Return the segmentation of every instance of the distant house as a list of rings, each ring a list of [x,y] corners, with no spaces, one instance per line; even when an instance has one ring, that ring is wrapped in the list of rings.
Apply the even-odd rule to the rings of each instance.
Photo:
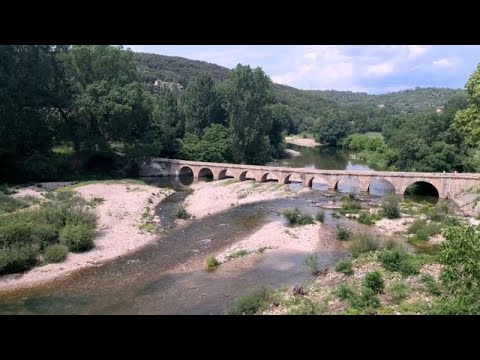
[[[444,109],[444,106],[440,106],[436,108],[436,112],[438,113],[442,113]]]
[[[386,106],[383,104],[378,104],[377,106],[380,108],[384,108]]]
[[[154,86],[157,87],[166,87],[173,91],[178,91],[183,90],[183,86],[178,83],[172,82],[167,82],[160,80],[162,79],[157,79],[156,81],[155,79]]]

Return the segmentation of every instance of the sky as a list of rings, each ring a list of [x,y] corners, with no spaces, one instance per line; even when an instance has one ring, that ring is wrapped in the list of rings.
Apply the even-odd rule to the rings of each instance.
[[[418,87],[434,87],[463,88],[470,75],[475,71],[480,59],[480,45],[474,45],[177,45],[126,45],[125,47],[137,52],[145,52],[205,61],[230,68],[234,68],[239,63],[253,67],[261,67],[274,82],[306,90],[339,90],[377,94],[391,92]]]

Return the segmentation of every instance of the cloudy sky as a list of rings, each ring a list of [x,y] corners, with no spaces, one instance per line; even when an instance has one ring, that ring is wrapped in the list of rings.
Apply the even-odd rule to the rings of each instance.
[[[439,87],[462,88],[480,61],[480,46],[474,45],[371,45],[365,46],[327,45],[179,45],[125,45],[134,51],[154,53],[205,61],[231,68],[235,67],[238,63],[247,64],[253,67],[260,66],[271,78],[274,82],[292,86],[301,89],[328,89],[358,91],[376,94],[418,87]]]

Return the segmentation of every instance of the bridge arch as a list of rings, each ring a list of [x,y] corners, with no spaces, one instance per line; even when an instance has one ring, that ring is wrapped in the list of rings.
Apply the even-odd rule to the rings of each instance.
[[[252,180],[256,181],[256,179],[254,173],[250,171],[244,171],[240,173],[239,180],[242,181],[248,180]]]
[[[295,173],[293,173],[288,175],[287,175],[284,180],[284,184],[295,183],[302,183],[302,177],[299,175]]]
[[[395,186],[391,180],[381,177],[383,178],[372,178],[368,185],[368,189],[367,190],[370,194],[374,195],[378,195],[395,194],[396,190]]]
[[[206,167],[202,168],[201,168],[198,173],[198,178],[208,178],[213,179],[214,177],[213,171],[210,169]]]
[[[178,176],[194,176],[194,173],[191,167],[189,166],[182,166],[178,171]]]
[[[360,192],[361,184],[359,179],[355,177],[341,177],[334,180],[334,185],[333,187],[336,191],[344,193],[355,193]]]
[[[322,188],[327,187],[327,188],[331,186],[330,185],[328,181],[323,177],[317,175],[315,176],[308,177],[307,186],[311,188],[315,188],[322,187]]]
[[[273,172],[269,172],[264,174],[261,176],[260,182],[264,182],[273,181],[279,182],[279,177],[275,174]]]
[[[218,175],[218,180],[220,180],[228,178],[234,178],[234,175],[228,169],[224,169],[220,171]]]
[[[435,197],[440,197],[441,195],[440,191],[437,186],[428,181],[421,180],[417,181],[413,181],[404,186],[401,191],[403,195],[425,195]]]

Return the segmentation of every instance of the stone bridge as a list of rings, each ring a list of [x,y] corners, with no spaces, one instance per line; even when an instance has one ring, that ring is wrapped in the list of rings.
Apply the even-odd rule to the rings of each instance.
[[[326,184],[329,188],[336,189],[339,182],[343,180],[353,180],[357,182],[360,191],[368,192],[371,181],[380,179],[387,181],[394,187],[395,193],[403,195],[410,185],[420,182],[425,182],[435,186],[440,198],[454,198],[463,191],[475,185],[480,184],[480,174],[464,173],[431,173],[409,172],[363,171],[331,170],[325,170],[302,168],[294,168],[271,166],[262,166],[235,164],[203,162],[157,158],[141,169],[140,176],[177,176],[185,172],[192,172],[195,178],[212,175],[214,180],[220,180],[226,178],[233,178],[242,181],[250,179],[261,182],[275,180],[282,184],[287,184],[291,182],[301,182],[303,186],[312,187],[313,182]]]

